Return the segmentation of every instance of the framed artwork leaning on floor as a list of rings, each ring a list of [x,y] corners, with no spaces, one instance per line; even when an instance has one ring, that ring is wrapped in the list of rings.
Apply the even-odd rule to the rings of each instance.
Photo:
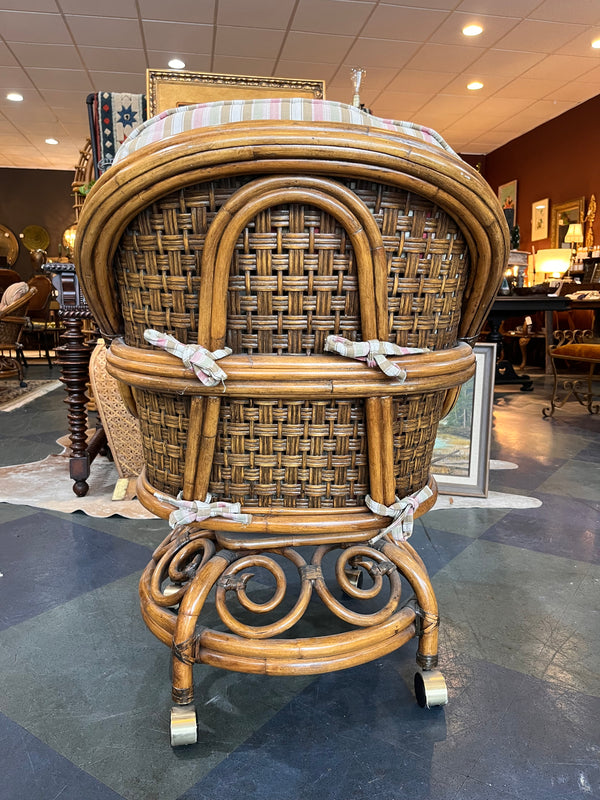
[[[433,452],[431,469],[441,494],[454,494],[463,496],[486,497],[488,492],[489,460],[491,436],[496,347],[494,343],[475,344],[476,370],[474,376],[463,385],[454,408],[439,424]]]

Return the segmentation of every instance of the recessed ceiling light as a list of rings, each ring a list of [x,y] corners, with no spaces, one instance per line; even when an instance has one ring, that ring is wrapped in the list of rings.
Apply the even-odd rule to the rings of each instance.
[[[471,24],[473,25],[469,25],[462,29],[462,33],[466,36],[476,36],[482,33],[483,29],[480,25],[476,24]]]
[[[478,90],[482,88],[483,88],[483,83],[482,83],[478,81],[473,81],[467,85],[467,89],[474,91]]]
[[[20,94],[16,92],[12,92],[6,95],[6,99],[7,99],[14,102],[19,102],[23,101],[23,96]]]
[[[597,39],[592,42],[591,46],[596,49],[600,49],[600,39]]]
[[[46,140],[45,138],[45,143],[49,145],[55,145],[59,144],[58,140],[54,138],[47,138]]]
[[[172,59],[168,62],[168,66],[173,69],[183,69],[185,68],[185,64],[182,60],[178,59]]]

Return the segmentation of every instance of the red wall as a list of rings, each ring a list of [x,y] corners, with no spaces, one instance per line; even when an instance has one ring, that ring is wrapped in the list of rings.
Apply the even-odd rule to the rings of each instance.
[[[517,220],[521,235],[520,250],[531,250],[531,207],[535,201],[550,198],[550,215],[553,203],[561,203],[585,196],[587,208],[591,194],[595,194],[600,206],[600,94],[486,155],[484,163],[485,177],[496,192],[499,185],[517,179]],[[600,214],[597,214],[594,226],[595,243],[600,243]],[[550,247],[550,238],[534,242],[535,250]],[[550,217],[548,231],[550,236]]]

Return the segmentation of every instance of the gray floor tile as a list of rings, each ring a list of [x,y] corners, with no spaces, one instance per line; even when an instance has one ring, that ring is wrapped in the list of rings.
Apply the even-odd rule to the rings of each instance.
[[[521,672],[537,676],[543,675],[554,655],[548,643],[556,629],[570,627],[569,610],[578,603],[577,588],[591,569],[590,565],[478,539],[435,575],[433,584],[443,617],[442,640],[446,646]]]
[[[274,679],[261,676],[240,676],[205,667],[196,668],[197,700],[204,743],[188,750],[174,751],[168,745],[168,714],[170,706],[169,650],[148,632],[140,616],[137,598],[137,576],[130,576],[77,598],[0,634],[0,672],[5,690],[0,698],[0,710],[63,756],[129,800],[173,800],[217,764],[311,680],[302,678]]]

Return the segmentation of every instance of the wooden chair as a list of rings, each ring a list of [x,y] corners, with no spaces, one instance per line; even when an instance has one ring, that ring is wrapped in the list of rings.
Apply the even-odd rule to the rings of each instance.
[[[594,385],[594,374],[596,366],[600,363],[600,343],[595,339],[592,330],[580,330],[562,329],[554,331],[555,344],[549,346],[548,350],[553,376],[553,389],[549,404],[542,409],[543,417],[552,417],[556,409],[561,408],[572,398],[587,409],[590,414],[600,414],[600,393]],[[572,374],[561,378],[560,374],[568,364],[570,368],[582,366],[588,371],[584,377]]]
[[[34,287],[30,287],[27,292],[5,307],[0,307],[0,379],[18,378],[21,386],[26,386],[24,379],[24,359],[20,354],[22,350],[21,337],[24,327],[28,320],[26,316],[29,303],[35,296],[38,290]]]
[[[89,194],[79,222],[75,257],[86,297],[105,339],[111,342],[107,369],[128,388],[128,401],[139,417],[146,466],[137,488],[140,500],[159,517],[169,518],[181,497],[191,504],[155,553],[140,582],[142,614],[150,630],[173,650],[171,744],[196,742],[192,668],[198,662],[249,673],[313,674],[346,668],[380,657],[418,636],[416,692],[422,706],[446,702],[445,680],[437,670],[438,608],[424,564],[407,540],[412,520],[434,504],[437,489],[428,471],[438,422],[451,408],[461,385],[475,370],[471,348],[502,279],[509,247],[507,226],[495,196],[481,176],[452,153],[408,134],[343,123],[260,120],[184,132],[147,146],[110,168]],[[185,344],[199,343],[212,352],[228,346],[232,353],[217,362],[227,377],[206,386],[174,355],[149,345],[147,328],[169,333]],[[392,377],[379,370],[381,344],[373,344],[367,363],[325,350],[341,338],[357,343],[375,341],[428,352],[386,356]],[[318,636],[302,633],[302,621],[316,595],[331,613],[332,629]],[[250,596],[256,571],[275,580],[272,597]],[[205,628],[201,612],[212,589],[220,625]],[[289,599],[289,569],[298,577],[297,598]],[[400,600],[402,583],[413,597]],[[375,597],[381,601],[377,611],[367,606]]]

